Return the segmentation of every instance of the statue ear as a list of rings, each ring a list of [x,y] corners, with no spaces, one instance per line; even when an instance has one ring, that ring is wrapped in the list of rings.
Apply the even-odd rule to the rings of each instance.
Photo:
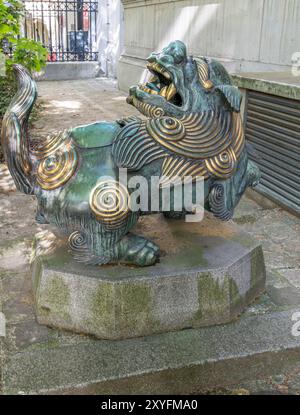
[[[215,90],[219,90],[223,95],[234,111],[239,112],[242,100],[242,95],[238,89],[237,87],[230,85],[219,85],[215,87]]]

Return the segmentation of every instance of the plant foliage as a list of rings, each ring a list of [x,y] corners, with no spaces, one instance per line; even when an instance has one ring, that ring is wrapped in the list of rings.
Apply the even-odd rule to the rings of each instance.
[[[21,36],[21,21],[24,14],[24,6],[22,2],[18,0],[0,0],[0,52],[5,58],[6,72],[10,74],[12,65],[17,63],[21,64],[31,72],[40,71],[45,66],[47,54],[47,51],[40,42],[28,39]]]
[[[12,64],[22,64],[31,73],[40,71],[46,65],[47,51],[41,43],[22,37],[21,29],[22,19],[24,15],[24,3],[18,0],[0,0],[0,131],[1,129],[1,120],[12,98],[16,91],[16,83],[12,73]],[[0,161],[2,161],[1,148],[0,149]]]

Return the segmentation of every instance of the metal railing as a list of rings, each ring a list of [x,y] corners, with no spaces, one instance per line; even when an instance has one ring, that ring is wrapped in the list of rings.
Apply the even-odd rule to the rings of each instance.
[[[49,50],[48,59],[49,62],[76,61],[98,61],[97,40],[97,25],[98,1],[68,0],[34,0],[25,2],[26,11],[24,25],[24,33],[25,37],[41,42]]]

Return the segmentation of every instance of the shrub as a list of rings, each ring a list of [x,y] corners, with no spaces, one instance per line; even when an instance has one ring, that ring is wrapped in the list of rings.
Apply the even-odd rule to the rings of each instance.
[[[0,0],[0,51],[5,57],[6,68],[8,76],[10,76],[12,64],[18,63],[21,64],[28,69],[31,73],[35,71],[40,71],[45,64],[46,63],[47,51],[40,42],[20,37],[20,22],[24,12],[24,5],[18,0]]]
[[[0,77],[0,92],[1,90],[0,97],[0,121],[3,116],[10,102],[13,95],[15,94],[16,90],[16,83],[13,79],[6,77]],[[0,122],[0,127],[1,125],[1,120]]]
[[[6,76],[0,76],[0,131],[1,129],[1,120],[12,98],[16,91],[16,83],[12,74],[12,64],[21,64],[28,69],[30,73],[37,72],[41,70],[46,65],[47,51],[41,43],[20,36],[21,32],[21,19],[24,13],[24,6],[22,2],[18,0],[0,0],[0,72],[5,71]],[[1,160],[1,149],[0,147],[0,162]]]

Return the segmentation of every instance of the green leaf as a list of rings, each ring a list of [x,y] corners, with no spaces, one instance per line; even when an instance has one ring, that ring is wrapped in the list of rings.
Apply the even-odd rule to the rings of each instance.
[[[7,51],[7,42],[11,47],[13,56],[7,60],[6,64],[9,71],[13,63],[19,63],[26,67],[30,72],[39,71],[45,66],[47,57],[47,50],[42,45],[42,44],[33,40],[25,38],[18,38],[17,36],[20,32],[20,18],[24,13],[24,6],[22,2],[18,0],[10,0],[6,2],[0,0],[0,52],[5,54]]]

